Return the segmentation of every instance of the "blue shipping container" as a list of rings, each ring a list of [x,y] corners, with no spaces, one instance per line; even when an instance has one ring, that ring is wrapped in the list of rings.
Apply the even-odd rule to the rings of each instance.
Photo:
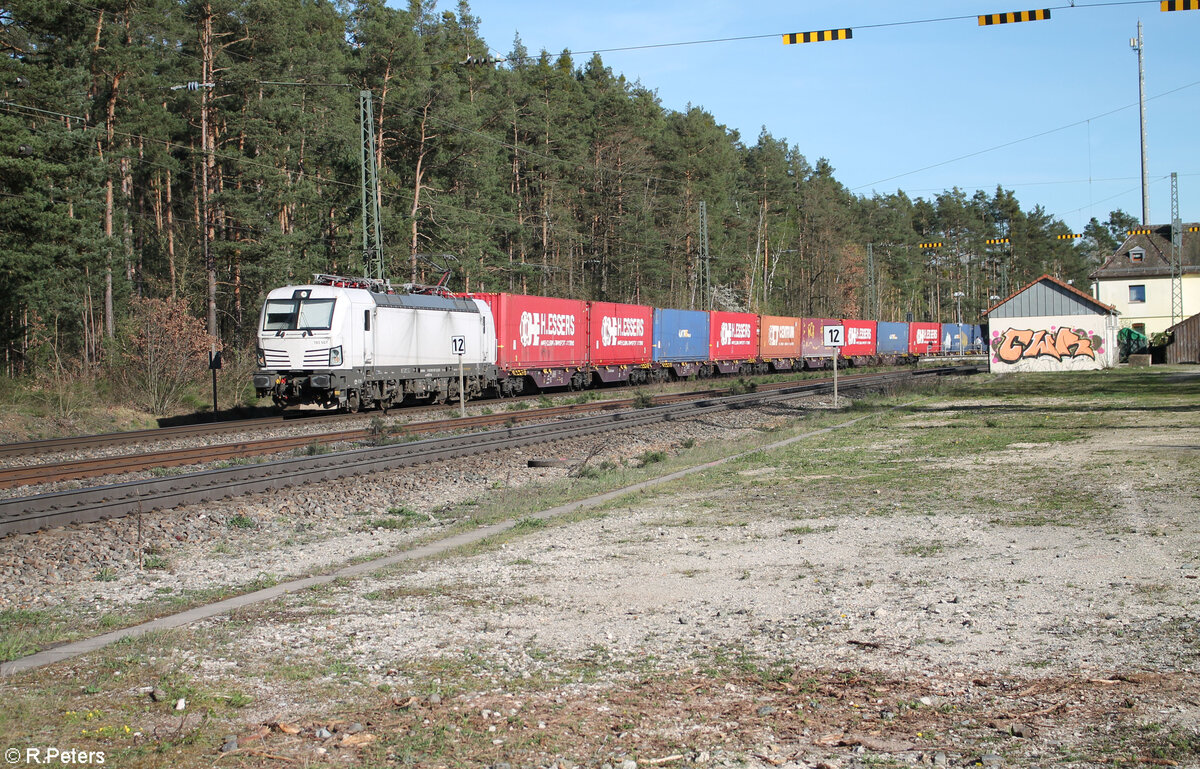
[[[654,309],[653,346],[653,360],[657,362],[680,362],[707,361],[709,352],[709,321],[707,312],[669,309]]]
[[[942,324],[942,351],[947,353],[962,354],[970,342],[970,326],[965,324]]]
[[[984,351],[984,346],[983,327],[980,325],[969,325],[967,328],[969,333],[968,348],[968,352],[976,353],[980,353]]]
[[[908,324],[903,322],[878,322],[877,327],[877,351],[878,355],[899,354],[907,354],[908,350],[909,336]]]

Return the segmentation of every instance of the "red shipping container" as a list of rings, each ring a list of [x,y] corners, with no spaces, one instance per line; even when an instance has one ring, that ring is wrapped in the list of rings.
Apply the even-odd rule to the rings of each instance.
[[[653,347],[653,308],[647,306],[598,302],[589,302],[589,347],[591,364],[599,366],[651,363]]]
[[[493,314],[497,332],[497,365],[506,370],[575,367],[584,365],[587,353],[587,303],[583,301],[502,293],[476,293],[468,295],[487,302]]]
[[[846,343],[841,349],[841,356],[846,357],[861,357],[874,356],[876,352],[876,339],[877,323],[872,321],[845,319],[841,322],[845,329],[845,339]]]
[[[837,326],[842,325],[841,321],[835,319],[817,318],[803,318],[802,323],[802,353],[805,358],[832,358],[834,349],[824,346],[823,326]]]
[[[754,314],[716,311],[710,313],[710,360],[717,361],[750,360],[757,357],[758,347],[758,316]]]
[[[909,323],[909,354],[920,354],[935,353],[941,351],[941,327],[940,323],[924,322]]]
[[[760,357],[764,359],[799,358],[801,347],[801,319],[794,317],[764,316],[761,319],[759,347]]]

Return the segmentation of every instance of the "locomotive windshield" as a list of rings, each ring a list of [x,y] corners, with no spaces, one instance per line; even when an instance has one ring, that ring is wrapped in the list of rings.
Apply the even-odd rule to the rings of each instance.
[[[312,330],[327,330],[331,329],[335,298],[326,299],[282,299],[268,300],[265,309],[263,327],[263,331]]]

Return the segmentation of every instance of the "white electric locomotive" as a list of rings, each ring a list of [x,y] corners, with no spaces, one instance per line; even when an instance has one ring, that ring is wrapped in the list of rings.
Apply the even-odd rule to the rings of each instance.
[[[313,284],[272,289],[263,306],[258,335],[258,367],[252,381],[259,397],[271,396],[278,407],[312,403],[355,411],[371,406],[386,409],[409,397],[437,403],[460,399],[459,380],[461,362],[466,398],[478,397],[496,381],[496,330],[491,310],[484,301],[439,294],[395,293],[385,281],[315,274]]]

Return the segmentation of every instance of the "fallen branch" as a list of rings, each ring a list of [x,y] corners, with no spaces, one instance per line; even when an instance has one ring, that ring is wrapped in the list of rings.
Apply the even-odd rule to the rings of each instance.
[[[871,648],[878,649],[882,647],[882,644],[877,642],[849,639],[847,643],[854,645]]]
[[[1016,714],[1008,714],[1010,713],[1001,714],[1001,718],[1012,720],[1027,718],[1033,716],[1045,715],[1065,707],[1067,703],[1058,703],[1049,707],[1025,712]]]
[[[247,748],[239,748],[223,753],[217,757],[216,762],[227,756],[238,754],[254,756],[291,763],[296,763],[297,759],[285,756],[269,753],[262,750]]]

